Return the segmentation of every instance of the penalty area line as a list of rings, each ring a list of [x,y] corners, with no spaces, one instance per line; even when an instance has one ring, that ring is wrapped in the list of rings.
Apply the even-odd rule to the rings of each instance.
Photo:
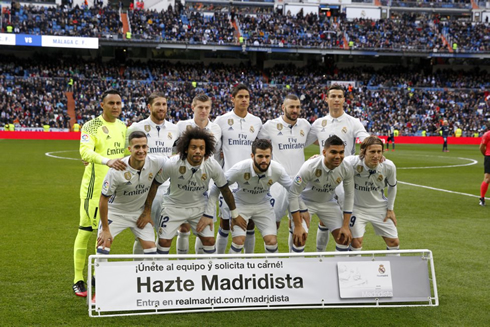
[[[399,183],[411,186],[423,188],[427,189],[432,190],[449,193],[460,195],[468,196],[478,198],[480,198],[480,196],[475,195],[471,194],[453,191],[437,188],[427,186],[416,184],[406,182],[398,181],[396,182]]]

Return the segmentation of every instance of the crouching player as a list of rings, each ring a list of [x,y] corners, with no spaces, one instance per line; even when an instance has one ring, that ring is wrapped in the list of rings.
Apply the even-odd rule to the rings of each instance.
[[[162,172],[155,178],[155,183],[162,183],[170,178],[170,184],[167,194],[164,195],[160,218],[157,226],[159,239],[156,251],[160,254],[168,254],[173,240],[179,227],[184,223],[189,223],[194,234],[199,237],[203,245],[204,254],[213,254],[216,250],[213,229],[213,219],[215,212],[205,216],[205,210],[208,204],[208,191],[210,178],[212,179],[221,192],[225,201],[232,211],[236,209],[233,195],[229,188],[221,166],[212,156],[215,150],[215,140],[213,135],[198,127],[188,129],[181,135],[177,145],[178,156],[172,157],[165,162]]]
[[[97,254],[109,254],[113,239],[126,228],[130,228],[133,233],[142,245],[145,254],[157,254],[153,226],[139,217],[143,212],[148,195],[152,201],[157,188],[150,189],[154,180],[167,158],[163,156],[157,156],[153,157],[147,156],[148,147],[146,133],[138,131],[134,131],[128,136],[130,156],[121,159],[127,164],[126,170],[120,171],[111,168],[105,178],[103,183],[99,206],[100,210],[100,220],[97,243]]]
[[[394,210],[394,205],[397,189],[396,168],[393,162],[387,159],[382,162],[379,162],[383,156],[383,144],[382,140],[375,136],[370,136],[363,141],[360,147],[360,156],[351,156],[345,159],[353,168],[354,172],[354,181],[355,185],[353,214],[351,218],[350,225],[353,238],[350,249],[352,251],[361,251],[363,239],[367,223],[371,223],[374,229],[375,233],[383,238],[387,246],[387,250],[399,250],[399,242],[397,228],[397,223]],[[387,197],[383,194],[387,187]]]
[[[352,167],[343,161],[345,148],[343,140],[334,134],[324,142],[323,155],[305,162],[296,176],[291,187],[289,197],[291,214],[293,219],[292,223],[293,237],[293,252],[304,252],[305,243],[307,238],[309,219],[308,214],[303,209],[302,202],[306,207],[309,215],[317,214],[320,220],[331,232],[336,242],[336,251],[348,251],[351,238],[351,232],[349,228],[353,205],[354,187]],[[343,215],[340,206],[334,197],[336,188],[342,181],[345,195],[343,211]]]

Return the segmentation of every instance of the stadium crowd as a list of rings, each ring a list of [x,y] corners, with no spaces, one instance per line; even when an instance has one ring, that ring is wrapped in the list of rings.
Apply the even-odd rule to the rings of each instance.
[[[121,119],[129,125],[147,116],[146,99],[153,90],[161,90],[166,93],[169,106],[169,118],[174,122],[192,117],[191,100],[197,93],[204,92],[213,99],[212,118],[225,113],[232,107],[228,88],[237,83],[246,83],[252,90],[251,112],[266,121],[280,115],[282,99],[289,93],[297,94],[301,99],[304,118],[312,122],[326,113],[325,92],[330,81],[352,81],[346,96],[347,112],[361,119],[367,130],[375,134],[384,134],[390,126],[395,126],[402,135],[414,135],[426,131],[427,135],[435,135],[443,120],[448,120],[451,128],[461,127],[464,136],[471,136],[483,130],[484,120],[489,118],[490,112],[485,102],[483,89],[489,87],[490,76],[486,71],[477,69],[467,72],[443,70],[428,75],[425,71],[416,72],[397,65],[376,70],[372,67],[338,68],[332,65],[310,65],[299,68],[292,65],[278,65],[263,71],[244,65],[235,66],[218,63],[209,65],[173,63],[157,61],[141,62],[127,62],[124,70],[117,62],[85,61],[79,58],[63,59],[46,58],[39,56],[34,60],[25,61],[18,58],[5,56],[0,62],[0,124],[13,123],[18,126],[29,127],[42,126],[47,122],[53,127],[67,127],[69,122],[66,91],[73,91],[76,120],[82,124],[98,114],[100,94],[106,89],[115,88],[121,91],[125,105]]]
[[[234,45],[242,43],[257,46],[339,48],[376,49],[394,51],[427,51],[431,52],[452,51],[463,51],[467,52],[486,51],[490,50],[490,34],[488,22],[471,22],[430,13],[393,13],[390,18],[377,20],[369,19],[361,19],[347,20],[344,14],[333,16],[299,13],[295,15],[259,10],[246,13],[238,9],[229,11],[220,6],[204,9],[197,4],[188,7],[180,6],[175,10],[171,7],[167,10],[134,9],[128,12],[132,40],[150,40],[162,42],[181,42],[203,44]],[[38,7],[25,4],[15,11],[6,10],[3,14],[1,32],[8,32],[41,35],[57,35],[124,38],[120,12],[110,7],[76,7],[70,8],[65,6],[49,7]],[[233,22],[238,26],[237,32]]]

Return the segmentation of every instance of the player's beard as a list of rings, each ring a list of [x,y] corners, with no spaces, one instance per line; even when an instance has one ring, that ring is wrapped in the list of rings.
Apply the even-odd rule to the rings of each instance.
[[[254,160],[254,164],[257,169],[261,172],[266,172],[268,169],[270,165],[270,161],[267,165],[265,169],[262,168],[261,165]]]
[[[296,122],[299,115],[296,115],[296,118],[293,118],[290,113],[289,114],[286,110],[285,114],[286,118],[291,121]]]

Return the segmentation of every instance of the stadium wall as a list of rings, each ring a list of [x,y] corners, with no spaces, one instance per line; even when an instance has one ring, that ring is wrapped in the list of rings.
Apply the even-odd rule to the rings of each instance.
[[[43,140],[80,140],[80,132],[27,132],[29,131],[20,132],[0,131],[0,139],[25,139],[36,140],[34,139]],[[407,136],[399,136],[395,138],[395,144],[442,144],[443,141],[442,137],[435,136],[431,137]],[[480,137],[476,138],[472,137],[448,137],[448,144],[452,145],[454,144],[479,145],[481,141]],[[386,141],[387,137],[385,136],[379,136]]]

